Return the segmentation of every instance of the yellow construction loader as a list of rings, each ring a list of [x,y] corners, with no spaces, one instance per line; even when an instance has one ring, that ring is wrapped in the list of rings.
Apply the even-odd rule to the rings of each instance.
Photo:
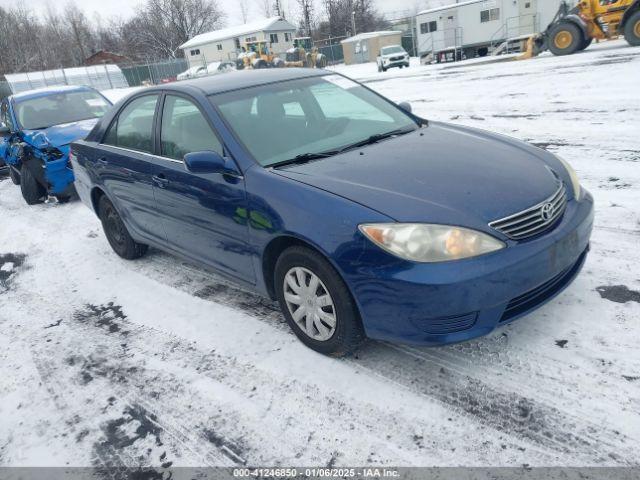
[[[242,52],[238,56],[236,63],[236,67],[240,69],[281,68],[286,66],[284,60],[270,52],[266,41],[252,41],[244,43]]]
[[[327,59],[325,55],[319,52],[318,48],[313,43],[312,39],[309,37],[298,37],[293,40],[294,47],[288,50],[286,56],[287,66],[294,66],[312,68],[325,68],[327,65]]]
[[[640,0],[580,0],[576,7],[570,8],[566,2],[562,3],[555,17],[544,32],[528,40],[526,50],[522,58],[528,58],[548,49],[555,55],[568,55],[587,48],[593,40],[606,40],[616,38],[622,35],[631,46],[640,46]]]

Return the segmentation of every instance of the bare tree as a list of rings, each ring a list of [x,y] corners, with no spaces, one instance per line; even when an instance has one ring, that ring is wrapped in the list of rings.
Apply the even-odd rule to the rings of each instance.
[[[248,19],[248,7],[247,0],[238,0],[238,4],[240,9],[241,14],[243,23],[247,23]]]
[[[278,17],[285,18],[284,11],[282,7],[282,5],[281,0],[274,0],[273,7],[273,14]]]
[[[258,9],[261,14],[268,18],[272,16],[271,7],[272,7],[271,0],[255,0],[255,3]]]
[[[214,0],[148,0],[129,24],[132,29],[132,40],[141,53],[148,58],[177,57],[182,55],[179,46],[196,35],[219,28],[223,25],[225,15]]]
[[[312,36],[312,24],[314,11],[313,10],[313,4],[312,0],[298,0],[298,4],[301,11],[300,23],[305,35]]]

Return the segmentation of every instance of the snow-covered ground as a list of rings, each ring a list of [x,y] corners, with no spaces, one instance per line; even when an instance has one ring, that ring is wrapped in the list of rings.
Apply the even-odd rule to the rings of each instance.
[[[640,49],[611,41],[567,58],[544,56],[529,61],[423,66],[377,74],[374,64],[336,68],[395,100],[410,100],[416,112],[424,117],[490,129],[527,140],[563,156],[574,165],[586,187],[594,194],[597,210],[591,252],[581,276],[561,295],[538,311],[480,340],[439,348],[419,348],[371,342],[354,358],[335,360],[309,351],[290,333],[276,306],[158,250],[136,262],[121,261],[110,249],[95,216],[81,203],[27,207],[8,178],[0,183],[0,465],[151,465],[159,469],[181,465],[524,465],[638,465],[640,446],[640,219]]]

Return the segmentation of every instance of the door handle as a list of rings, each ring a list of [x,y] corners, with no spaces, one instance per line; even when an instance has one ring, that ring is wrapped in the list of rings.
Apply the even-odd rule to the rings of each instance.
[[[96,162],[99,166],[104,167],[108,165],[108,161],[103,157],[104,158],[99,158]]]
[[[156,175],[152,176],[152,179],[154,183],[157,187],[162,188],[166,187],[168,185],[169,181],[163,173]]]

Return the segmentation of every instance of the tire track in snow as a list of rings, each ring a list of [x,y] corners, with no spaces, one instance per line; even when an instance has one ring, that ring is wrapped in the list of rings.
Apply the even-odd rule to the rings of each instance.
[[[432,354],[419,352],[413,349],[370,342],[360,353],[360,359],[345,359],[365,369],[375,376],[382,376],[405,387],[463,412],[484,424],[544,449],[580,455],[597,462],[616,462],[635,465],[637,461],[633,447],[634,441],[616,430],[603,427],[587,418],[574,415],[534,398],[509,391],[504,391],[504,386],[497,388],[477,377],[484,373],[475,368],[472,376],[468,368],[461,368],[460,360],[471,362],[474,358],[457,351],[457,358],[449,361]],[[196,282],[196,290],[189,292],[200,298],[235,308],[278,327],[290,331],[275,303],[216,279],[212,282],[212,275],[195,267],[181,264],[179,268],[180,275],[201,277]],[[154,272],[170,271],[171,257],[161,258],[155,257]],[[502,361],[496,365],[522,378],[522,371],[511,369]],[[190,283],[180,279],[172,285],[187,291],[184,286]],[[529,364],[524,364],[525,371],[536,374]],[[425,372],[438,373],[425,378]],[[176,274],[175,265],[172,274]]]
[[[179,385],[176,374],[163,368],[168,365],[172,369],[190,369],[230,390],[232,399],[219,407],[223,416],[232,420],[212,429],[201,424],[202,414],[198,412],[187,412],[186,416],[180,415],[180,422],[194,431],[199,431],[207,441],[216,444],[223,443],[235,450],[220,432],[230,428],[229,424],[234,423],[233,432],[245,442],[242,454],[251,464],[296,463],[301,459],[322,464],[328,463],[335,453],[326,449],[335,447],[335,451],[349,451],[351,462],[367,457],[374,452],[378,461],[387,462],[403,458],[403,463],[410,464],[426,454],[425,445],[418,444],[416,438],[422,437],[407,431],[405,425],[409,425],[421,432],[433,432],[433,426],[414,419],[393,417],[371,404],[354,403],[353,398],[344,399],[338,393],[330,397],[316,387],[304,384],[295,379],[279,380],[253,366],[214,352],[207,353],[199,351],[193,344],[154,329],[130,323],[117,306],[90,307],[76,317],[79,321],[73,325],[73,337],[90,338],[104,349],[101,353],[111,359],[116,359],[123,354],[119,344],[126,338],[127,350],[143,358],[158,358],[162,363],[162,374],[148,366],[137,364],[135,370],[127,371],[129,395],[134,395],[136,404],[145,405],[161,419],[176,418],[178,413],[162,414],[162,405],[172,402],[163,396],[168,392],[162,386]],[[247,402],[258,409],[262,429],[256,430],[256,419],[246,415]],[[145,394],[137,385],[161,386],[153,395]],[[327,421],[337,428],[330,428],[333,437],[318,436],[315,432],[328,428]],[[430,459],[439,448],[449,452],[451,446],[436,444],[430,453]],[[188,402],[194,405],[207,403],[187,396]],[[273,438],[288,438],[288,443],[273,442]],[[552,456],[540,454],[541,462],[548,461]],[[515,449],[519,447],[506,439],[504,443]],[[314,403],[314,408],[304,408],[310,401]],[[353,438],[360,438],[362,444],[354,444]],[[289,450],[296,445],[301,446],[297,452]],[[324,399],[319,405],[311,399]],[[267,431],[270,435],[264,438],[262,431]],[[102,376],[96,371],[90,371],[97,376]]]
[[[504,432],[526,440],[535,445],[555,451],[580,455],[595,463],[614,462],[630,465],[638,465],[635,441],[617,431],[592,422],[588,419],[576,417],[532,398],[513,392],[503,392],[436,359],[428,359],[421,355],[401,350],[413,356],[414,361],[410,362],[400,357],[389,356],[384,345],[376,345],[361,353],[357,363],[364,368],[407,387],[419,393],[438,400],[476,418],[482,423]],[[401,347],[392,346],[395,350]]]

